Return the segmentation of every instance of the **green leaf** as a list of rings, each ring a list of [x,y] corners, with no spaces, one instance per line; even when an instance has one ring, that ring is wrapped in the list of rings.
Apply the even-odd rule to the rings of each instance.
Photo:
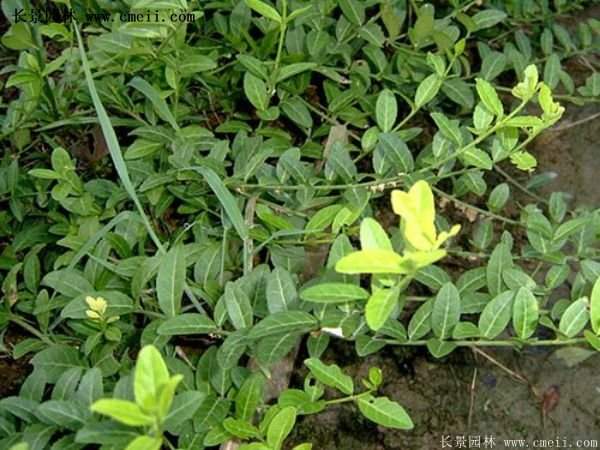
[[[253,318],[253,312],[251,304],[247,294],[242,290],[240,286],[232,282],[228,282],[225,287],[225,292],[223,297],[230,321],[237,330],[247,328],[252,326]]]
[[[379,94],[376,103],[376,120],[379,127],[382,131],[386,133],[391,131],[397,119],[397,101],[393,92],[388,89],[384,89]]]
[[[330,365],[326,365],[317,358],[309,358],[304,361],[304,363],[308,368],[313,376],[320,382],[328,386],[339,390],[345,394],[352,395],[354,391],[354,385],[351,377],[343,373],[339,366],[334,364]]]
[[[417,308],[417,309],[411,318],[408,327],[408,336],[411,341],[420,339],[431,331],[431,314],[433,306],[433,299],[430,299]]]
[[[333,145],[327,159],[326,166],[326,175],[329,179],[333,179],[337,175],[347,182],[351,182],[357,175],[357,169],[346,145],[339,141],[336,141]]]
[[[127,84],[130,86],[141,92],[143,94],[149,99],[159,117],[168,122],[175,130],[179,129],[176,120],[163,97],[159,91],[142,78],[136,76]]]
[[[272,314],[266,317],[256,324],[251,330],[249,336],[250,339],[259,339],[265,337],[274,335],[294,332],[301,333],[305,333],[313,330],[318,324],[317,319],[308,313],[301,311],[285,311]]]
[[[251,421],[259,405],[263,402],[263,398],[265,385],[265,377],[260,373],[256,373],[251,375],[244,381],[235,398],[235,414],[237,418],[244,420]]]
[[[552,89],[556,88],[560,80],[560,73],[562,70],[560,59],[556,53],[552,53],[548,58],[545,64],[544,68],[543,79],[546,84]]]
[[[506,291],[493,298],[485,307],[480,316],[478,326],[482,336],[488,339],[493,339],[499,335],[507,326],[511,318],[511,316],[514,293],[511,291]]]
[[[117,399],[102,399],[95,402],[91,407],[92,412],[95,412],[109,417],[126,425],[133,426],[147,426],[154,423],[154,418],[144,413],[138,405],[130,401]]]
[[[217,351],[217,360],[220,367],[224,369],[230,369],[236,366],[239,360],[245,351],[250,342],[247,335],[249,330],[243,329],[237,330],[227,336]]]
[[[402,265],[406,261],[403,257],[396,253],[389,250],[369,249],[354,252],[341,258],[337,263],[335,267],[337,272],[349,274],[371,273],[396,274],[404,274],[408,273],[407,268]]]
[[[162,443],[162,438],[146,436],[139,436],[129,443],[125,450],[160,450]]]
[[[408,173],[412,171],[414,167],[414,159],[407,145],[398,135],[390,133],[381,133],[379,136],[374,155],[374,163],[376,166],[380,165],[376,162],[380,160],[388,163],[395,175],[400,172]],[[381,169],[376,172],[382,173]]]
[[[397,304],[400,293],[400,288],[396,286],[390,289],[384,288],[380,289],[376,289],[368,300],[365,309],[365,317],[369,328],[375,331],[379,330],[389,318]]]
[[[259,430],[247,421],[229,417],[224,420],[222,425],[225,430],[232,435],[241,439],[259,438],[260,434]]]
[[[71,368],[80,368],[84,366],[80,358],[79,351],[74,347],[63,345],[52,345],[44,350],[40,351],[31,359],[31,363],[36,371],[44,372],[47,383],[56,383],[62,374],[67,370]]]
[[[183,379],[183,375],[177,374],[168,379],[166,382],[159,387],[158,400],[158,406],[156,411],[156,415],[163,420],[168,414],[172,404],[176,389]]]
[[[468,322],[459,322],[455,327],[452,334],[452,338],[456,340],[468,339],[469,338],[479,337],[480,334],[479,329],[474,323]]]
[[[600,352],[600,337],[599,337],[591,331],[589,330],[585,330],[584,332],[584,336],[589,345],[593,347],[595,350]]]
[[[201,173],[219,200],[229,219],[233,225],[241,239],[246,240],[249,236],[249,231],[235,198],[233,196],[213,170],[207,167],[194,167],[200,173]]]
[[[472,89],[466,82],[457,78],[445,80],[441,88],[443,93],[454,102],[467,109],[472,109],[475,101]]]
[[[258,345],[256,347],[256,358],[259,363],[265,366],[268,366],[281,360],[294,349],[298,344],[299,333],[289,333],[287,334],[281,334],[274,336],[269,336],[258,341]]]
[[[50,287],[59,293],[68,297],[76,297],[82,294],[88,294],[94,291],[90,282],[84,277],[80,271],[73,269],[62,269],[60,270],[50,272],[42,279],[41,284]]]
[[[286,334],[280,334],[260,339],[256,348],[257,361],[261,364],[267,366],[280,361],[298,344],[299,337],[299,333],[288,333]]]
[[[502,242],[496,246],[491,255],[486,270],[486,276],[487,284],[490,294],[494,296],[498,295],[502,291],[503,285],[502,273],[507,268],[512,267],[512,257],[508,245]]]
[[[253,442],[255,443],[244,444],[239,447],[239,450],[273,450],[268,446],[264,444],[257,442]]]
[[[167,367],[158,349],[150,344],[141,349],[137,359],[134,377],[134,392],[136,403],[146,410],[153,410],[157,405],[159,388],[169,380],[169,375]]]
[[[507,127],[524,128],[534,128],[543,127],[544,123],[541,119],[535,116],[525,115],[521,116],[516,116],[504,122]]]
[[[43,179],[56,180],[61,179],[61,175],[55,171],[54,170],[46,169],[38,168],[40,169],[33,169],[29,171],[28,172],[29,175],[34,177]]]
[[[596,335],[600,335],[600,278],[598,278],[594,284],[591,294],[590,301],[590,317],[592,329]]]
[[[537,161],[535,157],[530,153],[526,151],[518,151],[511,154],[510,157],[511,162],[520,170],[531,172],[537,165]]]
[[[126,160],[132,160],[144,158],[153,155],[165,146],[159,142],[154,142],[143,139],[136,139],[127,149],[124,156]]]
[[[391,39],[395,39],[401,32],[402,26],[406,17],[406,10],[398,8],[394,2],[386,1],[381,3],[380,9],[381,13],[381,18]]]
[[[371,44],[376,47],[383,47],[385,40],[385,36],[381,27],[377,23],[370,22],[361,27],[358,32],[359,36],[364,39]]]
[[[500,119],[503,117],[504,112],[502,103],[495,89],[489,82],[485,80],[480,78],[476,78],[476,89],[479,96],[482,102],[489,111]]]
[[[414,429],[414,425],[408,414],[402,406],[386,397],[374,397],[370,395],[368,396],[359,398],[357,403],[360,411],[365,417],[374,422],[385,427],[406,430]]]
[[[199,73],[211,70],[217,67],[217,62],[205,55],[194,53],[185,53],[182,57],[180,61],[178,61],[177,68],[182,77],[191,77]]]
[[[505,20],[508,15],[502,11],[494,9],[487,9],[477,13],[473,16],[471,18],[476,25],[475,31],[491,27]]]
[[[298,296],[295,284],[290,273],[286,270],[280,267],[276,267],[267,277],[266,282],[266,295],[268,308],[270,313],[275,313],[288,310],[296,304]]]
[[[365,20],[365,8],[360,0],[339,0],[338,3],[344,15],[349,21],[355,25],[359,26],[363,24]]]
[[[439,339],[443,340],[449,338],[455,325],[459,322],[461,310],[460,299],[459,292],[452,283],[448,282],[441,287],[434,300],[431,314],[432,330]]]
[[[586,225],[589,221],[589,217],[580,217],[567,221],[560,225],[555,231],[553,237],[553,241],[559,241],[566,238],[570,236]]]
[[[451,341],[446,341],[435,338],[430,338],[432,339],[428,339],[426,344],[427,348],[432,355],[433,356],[438,359],[448,355],[457,348],[457,345]]]
[[[530,64],[524,69],[523,80],[516,85],[511,91],[512,95],[518,98],[523,100],[527,100],[531,98],[535,93],[538,85],[538,80],[539,76],[537,68],[535,64]]]
[[[386,342],[377,338],[373,338],[367,335],[358,335],[355,341],[355,346],[356,352],[358,356],[363,357],[377,352],[386,346]]]
[[[266,437],[267,444],[274,450],[280,450],[286,437],[289,435],[293,428],[296,421],[297,412],[296,408],[290,406],[282,409],[272,419],[267,430]]]
[[[319,64],[312,62],[301,62],[287,65],[280,68],[277,75],[276,82],[277,83],[281,82],[298,74],[316,68]]]
[[[333,283],[322,283],[311,286],[305,289],[300,292],[300,298],[305,301],[316,303],[344,303],[359,300],[364,300],[369,297],[369,293],[364,289],[358,286],[352,284],[331,282]]]
[[[282,18],[276,9],[266,3],[259,0],[245,0],[246,5],[255,11],[262,16],[272,20],[280,24],[282,23]]]
[[[482,78],[488,81],[492,81],[493,80],[504,71],[507,63],[507,59],[504,53],[497,52],[495,51],[491,51],[483,56],[482,66],[481,69],[480,74]]]
[[[569,338],[571,338],[579,334],[585,327],[589,320],[588,305],[588,298],[583,297],[569,305],[562,315],[560,320],[559,327],[560,332]]]
[[[88,369],[81,379],[76,394],[78,400],[87,406],[91,404],[102,396],[104,391],[103,387],[102,374],[101,370],[98,368],[91,368],[93,369]]]
[[[434,15],[434,5],[427,3],[418,8],[417,19],[415,22],[413,29],[409,29],[409,35],[410,39],[415,46],[418,47],[424,44],[434,31],[435,18]]]
[[[31,27],[25,22],[19,22],[11,25],[9,29],[4,34],[1,39],[2,44],[6,47],[13,50],[24,50],[37,47],[36,43],[31,31]],[[11,9],[7,16],[13,14],[17,9],[16,4],[13,12]]]
[[[394,251],[390,240],[387,234],[381,225],[375,220],[371,218],[366,218],[362,220],[360,227],[360,241],[362,250],[376,249]]]
[[[206,398],[207,394],[204,392],[189,390],[176,395],[173,401],[171,408],[168,414],[165,418],[165,428],[169,431],[177,430],[183,423],[192,418],[202,402]]]
[[[473,232],[473,243],[477,248],[482,249],[486,249],[491,243],[494,237],[494,229],[493,225],[492,220],[488,219],[486,220],[482,220],[476,223]]]
[[[266,85],[264,81],[248,72],[246,72],[244,76],[243,86],[246,97],[255,108],[260,111],[263,111],[267,110],[269,98]]]
[[[280,107],[285,115],[297,124],[304,128],[313,128],[313,120],[308,108],[300,97],[294,96],[280,103]]]
[[[466,166],[473,166],[478,168],[487,170],[491,170],[493,166],[493,162],[489,155],[485,152],[477,148],[471,147],[466,150],[462,153],[461,157],[464,162]]]
[[[488,199],[487,204],[491,211],[496,212],[500,211],[504,207],[510,196],[510,186],[506,183],[501,183],[496,186],[491,192]]]
[[[58,400],[50,400],[41,404],[37,409],[36,414],[51,423],[63,427],[70,429],[75,430],[82,426],[85,422],[85,411],[77,404],[78,403]]]
[[[425,285],[434,291],[438,291],[444,284],[451,281],[450,277],[444,270],[439,267],[431,265],[423,268],[418,271],[415,277],[416,280]]]
[[[302,443],[304,444],[300,444],[294,447],[292,450],[312,450],[313,448],[312,444],[308,443]]]
[[[537,300],[531,291],[525,287],[521,287],[516,294],[513,305],[513,326],[519,338],[524,339],[528,339],[534,332],[537,326],[539,318],[539,308]]]
[[[420,108],[429,102],[436,96],[442,85],[443,79],[436,74],[431,74],[422,81],[417,88],[415,96],[415,106],[418,110]]]
[[[165,313],[167,317],[173,317],[177,315],[181,308],[181,301],[184,289],[186,277],[186,268],[185,253],[182,245],[177,245],[170,249],[167,254],[162,256],[162,261],[159,267],[156,282],[156,292],[160,308]]]
[[[264,63],[260,60],[250,55],[238,54],[237,58],[242,65],[249,71],[254,75],[264,80],[268,80],[269,77],[267,69]]]
[[[295,19],[295,18],[300,16],[302,15],[311,9],[313,5],[309,4],[309,5],[299,8],[295,10],[290,14],[289,14],[287,18],[287,22],[289,23]]]
[[[461,131],[457,120],[451,120],[441,113],[435,112],[430,114],[432,118],[443,135],[458,146],[461,146],[463,140]]]
[[[196,313],[187,313],[173,317],[165,321],[158,327],[157,331],[159,335],[173,336],[178,335],[208,334],[216,331],[218,326],[208,317],[204,315]]]

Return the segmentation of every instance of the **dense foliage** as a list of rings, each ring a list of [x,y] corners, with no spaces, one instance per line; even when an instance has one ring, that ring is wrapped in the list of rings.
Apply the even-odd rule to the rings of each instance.
[[[374,367],[360,384],[323,357],[332,339],[353,341],[357,354],[364,357],[388,345],[423,346],[438,359],[460,347],[541,345],[576,350],[578,361],[600,350],[600,213],[570,204],[568,196],[557,191],[546,199],[536,191],[548,180],[527,148],[537,135],[558,123],[568,102],[577,105],[600,100],[600,75],[585,57],[600,50],[600,21],[582,18],[574,27],[563,20],[590,2],[533,0],[522,1],[318,0],[198,0],[52,1],[60,12],[72,7],[74,21],[41,23],[16,19],[14,10],[37,8],[26,0],[2,1],[7,24],[3,31],[0,185],[0,325],[4,338],[3,350],[15,359],[29,360],[33,369],[17,392],[0,400],[0,447],[18,449],[204,449],[237,439],[245,450],[279,450],[301,415],[316,414],[335,403],[352,402],[364,417],[386,427],[409,429],[414,425],[401,400],[379,396],[382,372]],[[289,355],[303,355],[303,385],[289,387],[272,400],[264,398],[273,365]],[[165,20],[122,23],[121,14],[150,10]],[[589,70],[575,81],[565,67],[574,56],[587,61]],[[115,20],[96,22],[85,19],[89,11],[105,11]],[[173,22],[172,12],[195,19]],[[309,450],[312,443],[300,443],[295,450]]]

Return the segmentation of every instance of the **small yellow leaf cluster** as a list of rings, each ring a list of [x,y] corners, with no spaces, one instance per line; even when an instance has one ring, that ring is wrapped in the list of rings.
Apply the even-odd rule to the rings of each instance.
[[[115,316],[107,318],[105,316],[108,304],[106,300],[102,297],[96,297],[88,296],[84,299],[89,308],[86,312],[87,317],[94,321],[110,323],[115,321],[119,319],[119,317]]]
[[[426,181],[420,180],[413,185],[408,192],[398,190],[392,191],[392,207],[394,212],[402,217],[401,227],[402,233],[409,250],[413,250],[423,252],[429,252],[438,250],[445,241],[458,233],[460,229],[460,225],[454,225],[449,232],[444,231],[438,234],[435,225],[435,210],[433,194],[429,185]]]

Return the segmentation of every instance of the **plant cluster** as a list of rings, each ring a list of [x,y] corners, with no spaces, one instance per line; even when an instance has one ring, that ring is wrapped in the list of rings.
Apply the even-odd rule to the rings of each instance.
[[[264,0],[145,0],[70,2],[75,19],[67,24],[15,21],[14,9],[31,12],[40,6],[28,0],[6,0],[1,7],[8,24],[2,35],[0,126],[0,268],[2,349],[14,359],[28,359],[33,368],[18,391],[0,400],[0,447],[16,450],[136,449],[205,449],[237,440],[244,450],[281,450],[300,417],[347,401],[362,415],[379,425],[408,431],[414,424],[401,401],[377,394],[384,381],[380,369],[372,368],[359,386],[325,353],[333,339],[352,342],[359,357],[393,346],[424,347],[438,359],[460,347],[552,345],[573,363],[600,351],[600,210],[572,206],[567,194],[556,192],[546,199],[536,191],[548,181],[547,174],[534,174],[538,163],[527,145],[560,120],[566,103],[578,105],[600,101],[600,76],[592,56],[600,48],[600,21],[586,18],[567,28],[563,17],[580,12],[588,1],[548,1]],[[298,349],[308,357],[301,363],[304,383],[284,390],[272,402],[264,395],[275,364]],[[166,19],[174,12],[193,13],[194,22],[119,22],[119,14],[150,9]],[[574,58],[585,62],[585,77],[574,80],[565,68]],[[116,20],[87,23],[88,11],[103,11]],[[69,2],[53,1],[49,5],[60,10]],[[294,450],[309,450],[312,442],[294,446]]]

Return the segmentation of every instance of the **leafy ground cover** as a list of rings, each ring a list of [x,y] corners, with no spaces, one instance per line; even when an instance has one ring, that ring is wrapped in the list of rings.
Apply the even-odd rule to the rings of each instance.
[[[555,352],[577,373],[578,365],[600,351],[600,216],[594,204],[574,203],[572,195],[552,188],[552,174],[540,169],[533,147],[558,131],[594,121],[597,112],[574,121],[561,121],[566,108],[594,105],[600,98],[600,76],[597,72],[600,27],[592,2],[406,1],[401,0],[205,1],[50,2],[53,11],[71,11],[74,20],[63,22],[25,20],[39,5],[13,0],[2,2],[2,83],[0,187],[0,276],[2,299],[0,318],[8,382],[0,400],[0,447],[15,449],[227,449],[266,450],[319,448],[318,418],[344,407],[375,427],[392,429],[400,442],[426,419],[403,401],[426,392],[398,382],[403,364],[422,351],[433,360],[450,361],[468,351],[522,379],[487,352],[498,348],[526,358],[536,349]],[[123,21],[122,16],[151,11],[158,20]],[[532,390],[541,402],[553,402],[551,396]],[[384,438],[383,448],[401,448]],[[360,370],[344,365],[359,360]],[[390,355],[399,370],[390,370]]]

